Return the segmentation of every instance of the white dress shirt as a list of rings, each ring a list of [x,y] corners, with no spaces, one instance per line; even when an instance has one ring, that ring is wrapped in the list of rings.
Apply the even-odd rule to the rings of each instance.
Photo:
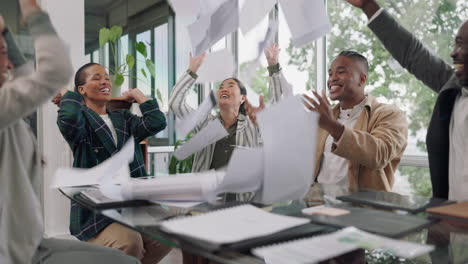
[[[100,116],[103,120],[110,130],[113,138],[114,143],[117,147],[117,136],[116,131],[110,118],[107,114],[105,115],[100,115]]]
[[[340,143],[341,138],[336,142],[333,141],[333,137],[329,135],[326,140],[320,170],[318,176],[317,182],[323,184],[334,184],[342,186],[349,186],[348,173],[348,160],[336,155],[331,152],[333,143],[338,144]],[[355,125],[361,113],[364,108],[365,102],[365,98],[362,102],[350,109],[345,110],[340,108],[340,113],[337,121],[342,124],[346,127],[353,128]]]
[[[468,149],[468,133],[466,125],[468,121],[468,88],[466,87],[462,89],[462,93],[457,97],[455,102],[450,123],[450,132],[449,161],[449,199],[459,201],[468,201],[468,166],[467,161]]]

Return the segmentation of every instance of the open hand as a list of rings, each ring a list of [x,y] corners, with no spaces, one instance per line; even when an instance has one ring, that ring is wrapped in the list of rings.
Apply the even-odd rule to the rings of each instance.
[[[259,99],[259,105],[258,107],[254,107],[254,106],[250,104],[250,102],[246,99],[245,103],[244,101],[244,106],[248,116],[251,121],[256,125],[257,125],[256,116],[257,113],[261,111],[265,108],[264,100],[263,96],[260,96]]]
[[[194,73],[196,73],[202,64],[205,58],[206,54],[207,53],[203,53],[202,55],[194,57],[192,57],[192,53],[190,53],[189,56],[190,56],[189,65],[189,70]]]
[[[264,52],[269,66],[272,66],[278,64],[279,61],[278,60],[279,54],[281,50],[279,47],[279,45],[275,43],[276,44],[273,44],[269,47],[266,48]]]
[[[318,102],[307,95],[303,94],[304,99],[306,100],[305,105],[308,109],[315,112],[319,114],[319,126],[323,129],[329,132],[332,137],[336,140],[340,138],[344,130],[344,126],[338,122],[335,118],[333,114],[331,105],[326,96],[325,90],[323,90],[321,97],[316,91],[312,91],[315,97],[317,98]]]

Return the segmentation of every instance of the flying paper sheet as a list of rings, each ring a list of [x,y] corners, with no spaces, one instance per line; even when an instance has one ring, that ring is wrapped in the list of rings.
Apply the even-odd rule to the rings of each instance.
[[[237,29],[239,25],[239,13],[238,0],[227,0],[218,7],[211,13],[203,15],[195,22],[187,27],[191,39],[192,47],[195,57],[200,55],[223,37]]]
[[[299,199],[303,197],[308,190],[312,182],[314,167],[314,160],[316,149],[316,141],[318,130],[318,115],[315,113],[306,112],[300,96],[291,96],[285,98],[278,103],[258,113],[258,121],[263,140],[264,160],[264,177],[262,189],[256,199],[263,203],[273,203],[279,201]]]
[[[218,119],[216,119],[209,122],[208,125],[199,131],[190,139],[181,146],[181,147],[174,151],[174,156],[179,160],[183,160],[187,158],[192,154],[201,150],[207,146],[214,143],[219,140],[229,135],[226,130]]]
[[[200,12],[200,0],[189,0],[191,1],[183,0],[169,0],[169,2],[172,8],[177,16],[197,16]]]
[[[52,187],[55,188],[79,186],[91,185],[95,185],[107,182],[120,182],[130,177],[129,170],[124,168],[133,161],[135,143],[133,137],[130,137],[120,151],[100,164],[90,169],[72,168],[60,168],[55,172]]]
[[[244,1],[240,14],[240,27],[244,36],[257,25],[274,7],[278,0],[251,0],[249,1]]]
[[[221,81],[232,77],[235,70],[235,64],[234,57],[228,49],[224,49],[219,51],[207,54],[203,63],[199,69],[197,73],[198,77],[195,83],[205,83],[210,82]]]
[[[212,109],[216,104],[216,98],[213,91],[211,91],[208,96],[198,108],[183,119],[179,119],[177,123],[176,122],[177,130],[178,134],[182,137],[184,137],[191,131],[199,124],[204,120],[205,120],[210,113]]]
[[[223,193],[227,192],[234,193],[238,193],[256,191],[261,185],[263,177],[263,149],[245,148],[236,148],[233,152],[227,168],[226,174],[217,189],[217,193]]]
[[[175,175],[169,177],[165,177],[148,179],[133,179],[123,185],[122,193],[124,198],[129,200],[136,199],[150,200],[154,201],[158,200],[171,201],[203,201],[207,199],[206,197],[212,195],[214,191],[222,180],[225,172],[212,170],[200,173],[191,173]]]
[[[297,47],[301,47],[330,32],[331,28],[326,8],[324,1],[318,0],[280,0],[280,3],[292,35],[291,40],[292,44]]]

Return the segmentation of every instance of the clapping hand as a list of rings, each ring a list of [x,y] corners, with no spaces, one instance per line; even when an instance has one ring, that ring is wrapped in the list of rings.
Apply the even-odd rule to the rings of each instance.
[[[259,106],[257,107],[252,106],[250,103],[246,98],[245,104],[244,102],[245,109],[250,120],[256,125],[257,125],[256,114],[261,111],[265,108],[264,100],[263,96],[260,96],[259,99]]]

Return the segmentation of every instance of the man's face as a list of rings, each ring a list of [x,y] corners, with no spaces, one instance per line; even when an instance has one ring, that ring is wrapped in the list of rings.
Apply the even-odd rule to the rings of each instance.
[[[364,84],[367,77],[363,71],[362,67],[359,63],[348,57],[344,56],[338,56],[332,63],[329,72],[329,76],[327,84],[331,100],[335,100],[344,101],[351,99],[355,95],[359,93],[363,93]]]
[[[451,54],[451,55],[455,69],[455,73],[456,77],[460,80],[461,84],[468,87],[468,21],[466,21],[459,29],[455,39],[455,45],[454,49]]]
[[[1,34],[0,35],[0,88],[7,81],[9,72],[10,64],[8,57],[7,46],[6,42]]]
[[[92,101],[101,102],[106,102],[111,100],[111,93],[112,87],[111,82],[109,76],[104,67],[97,65],[93,65],[85,70],[86,76],[86,83],[83,85],[78,87],[78,91],[87,99]]]

